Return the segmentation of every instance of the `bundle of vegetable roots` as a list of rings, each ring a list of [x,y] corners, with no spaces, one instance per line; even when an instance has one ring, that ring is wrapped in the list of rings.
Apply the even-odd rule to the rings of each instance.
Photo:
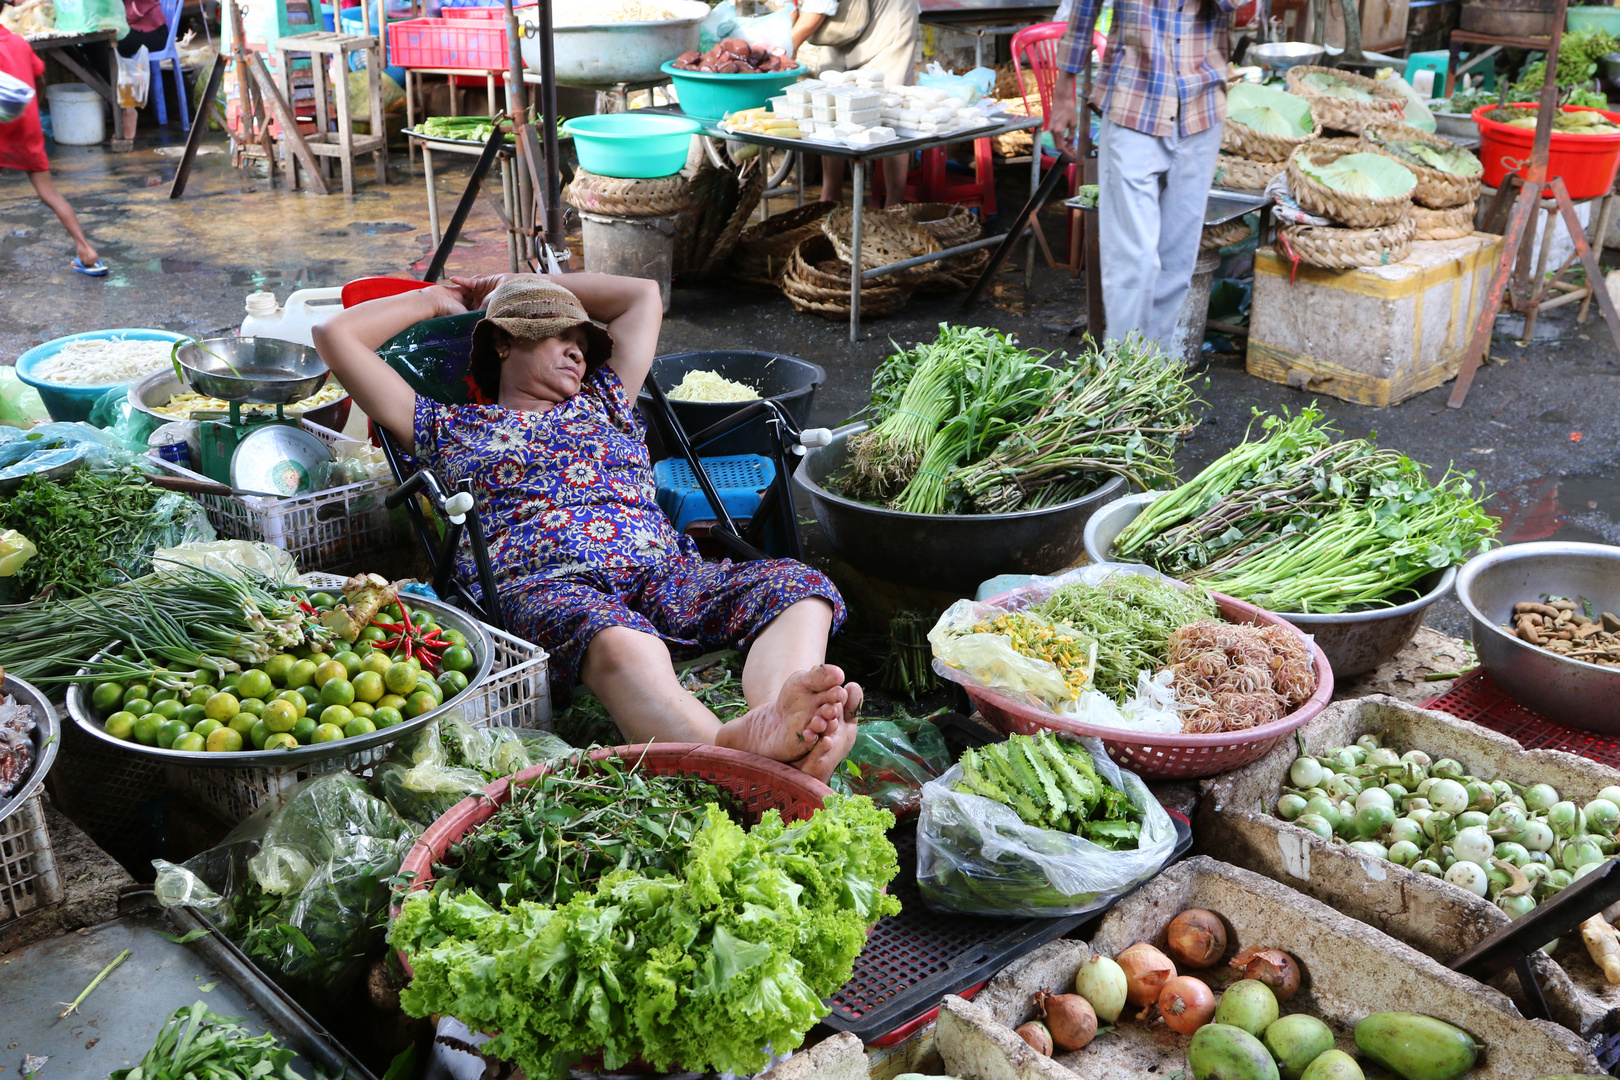
[[[1060,504],[1094,489],[1106,471],[1125,475],[1140,486],[1174,481],[1174,442],[1195,426],[1195,399],[1183,366],[1133,336],[1108,352],[1091,351],[1074,358],[1020,349],[1010,337],[986,330],[942,325],[937,340],[895,354],[874,372],[871,411],[875,426],[851,440],[851,466],[843,488],[848,495],[914,513],[1001,513]]]
[[[1243,442],[1186,483],[1152,502],[1114,539],[1113,558],[1152,565],[1164,573],[1281,612],[1332,613],[1389,606],[1415,597],[1414,584],[1434,571],[1459,564],[1496,534],[1499,522],[1485,513],[1470,484],[1474,474],[1449,470],[1435,482],[1426,480],[1422,466],[1395,452],[1380,449],[1369,439],[1343,439],[1313,407],[1292,418],[1266,417],[1263,438]]]
[[[1256,727],[1276,721],[1304,703],[1315,691],[1317,683],[1310,652],[1297,633],[1275,625],[1246,625],[1207,620],[1187,624],[1170,635],[1168,656],[1177,701],[1183,708],[1183,732],[1190,734],[1211,734]]]
[[[898,873],[895,850],[885,835],[895,819],[864,797],[832,795],[807,822],[785,823],[774,809],[747,831],[712,804],[673,870],[616,869],[557,907],[528,901],[497,907],[473,892],[439,889],[410,896],[391,930],[390,942],[405,953],[415,973],[400,1002],[408,1015],[452,1014],[476,1031],[501,1033],[483,1048],[486,1054],[514,1060],[531,1078],[562,1078],[571,1062],[600,1051],[604,1070],[616,1070],[638,1057],[665,1071],[675,1068],[753,1073],[765,1068],[770,1054],[791,1051],[827,1012],[823,1000],[847,980],[873,921],[899,910],[898,902],[880,891]]]

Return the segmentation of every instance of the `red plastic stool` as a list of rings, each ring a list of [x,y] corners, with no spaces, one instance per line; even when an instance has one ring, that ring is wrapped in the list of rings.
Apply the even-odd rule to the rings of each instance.
[[[985,137],[974,140],[975,177],[970,181],[953,180],[948,176],[946,147],[937,147],[921,152],[921,167],[910,174],[905,193],[905,201],[951,203],[978,208],[982,220],[996,215],[995,189],[991,138]]]

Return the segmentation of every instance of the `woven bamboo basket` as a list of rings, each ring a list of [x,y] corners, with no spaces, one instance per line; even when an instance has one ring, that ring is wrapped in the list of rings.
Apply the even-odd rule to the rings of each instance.
[[[1416,231],[1415,240],[1426,241],[1458,239],[1473,235],[1476,203],[1470,202],[1460,206],[1435,209],[1413,205],[1412,216]]]
[[[1286,170],[1286,162],[1275,162],[1257,161],[1224,153],[1219,154],[1213,183],[1218,186],[1249,191],[1262,191],[1273,178]]]
[[[1244,239],[1253,231],[1247,222],[1241,218],[1221,225],[1208,227],[1203,230],[1199,251],[1217,250]]]
[[[563,197],[582,212],[619,217],[649,217],[679,213],[688,205],[689,197],[686,179],[679,175],[650,179],[621,179],[601,176],[579,169]]]
[[[1412,204],[1411,193],[1394,196],[1352,196],[1335,190],[1308,176],[1298,165],[1307,156],[1315,165],[1324,165],[1350,153],[1363,152],[1366,147],[1358,140],[1338,140],[1349,145],[1328,145],[1323,141],[1307,144],[1297,149],[1287,163],[1288,180],[1295,199],[1304,210],[1336,220],[1353,229],[1370,229],[1392,224],[1406,218]]]
[[[1405,98],[1398,90],[1372,79],[1350,72],[1318,66],[1298,66],[1287,69],[1286,79],[1288,91],[1308,99],[1313,117],[1325,129],[1348,132],[1359,135],[1371,124],[1397,122],[1402,118]],[[1374,96],[1375,101],[1355,101],[1322,94],[1305,83],[1305,77],[1316,73],[1331,74]]]
[[[793,250],[804,240],[820,233],[820,221],[837,204],[826,202],[816,202],[776,214],[743,230],[731,257],[730,272],[735,282],[746,287],[767,290],[778,290]]]
[[[1311,135],[1294,137],[1273,135],[1260,132],[1229,117],[1224,121],[1221,151],[1226,154],[1258,161],[1284,163],[1297,147],[1320,137],[1323,128],[1312,113],[1313,130]]]
[[[814,235],[802,241],[792,254],[781,284],[782,291],[799,311],[816,313],[830,319],[846,318],[849,314],[850,263],[839,258],[831,240],[824,235]],[[862,315],[876,317],[895,313],[905,306],[911,291],[900,284],[873,284],[862,288]]]
[[[1343,228],[1296,225],[1284,226],[1281,234],[1287,245],[1302,263],[1328,269],[1345,269],[1378,267],[1400,262],[1409,255],[1416,235],[1416,226],[1411,217],[1404,217],[1392,224],[1373,228]]]
[[[1413,202],[1432,209],[1442,209],[1470,204],[1476,200],[1481,186],[1483,171],[1471,177],[1465,177],[1440,170],[1415,164],[1384,149],[1380,139],[1416,140],[1445,149],[1456,149],[1456,144],[1445,138],[1405,124],[1370,125],[1362,135],[1368,149],[1398,161],[1416,176],[1417,184],[1412,194]]]
[[[926,230],[906,219],[885,214],[864,215],[861,254],[862,270],[868,270],[939,251],[942,247]],[[853,217],[851,207],[842,204],[821,221],[822,231],[832,243],[840,259],[851,264],[855,262],[851,238]],[[939,269],[936,263],[923,265],[886,275],[901,284],[916,284],[937,273]]]
[[[982,233],[980,222],[970,209],[960,204],[930,203],[902,203],[883,212],[890,217],[908,221],[919,226],[944,247],[950,247],[978,239]]]
[[[702,265],[700,277],[707,280],[715,276],[726,266],[737,243],[759,203],[767,184],[767,170],[764,166],[764,154],[744,162],[738,177],[738,194],[737,203],[729,219],[719,231]]]
[[[918,294],[948,294],[964,292],[975,283],[991,256],[990,248],[982,248],[974,251],[951,257],[940,262],[941,272],[925,280],[915,288]]]

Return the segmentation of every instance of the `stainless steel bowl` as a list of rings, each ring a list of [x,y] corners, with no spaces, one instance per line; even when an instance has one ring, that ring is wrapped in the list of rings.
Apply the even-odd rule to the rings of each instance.
[[[174,419],[156,411],[156,407],[164,405],[176,395],[187,392],[187,386],[170,368],[154,373],[134,383],[129,390],[128,397],[132,408],[150,418],[152,429]],[[346,393],[335,401],[302,414],[303,419],[332,431],[342,432],[352,408],[352,398]],[[295,414],[289,411],[287,415],[290,420]]]
[[[293,750],[247,751],[228,753],[175,751],[121,739],[107,734],[93,713],[84,686],[89,672],[81,668],[78,679],[70,685],[66,698],[67,711],[81,729],[101,742],[172,765],[214,768],[294,767],[337,757],[348,757],[347,768],[361,768],[383,758],[392,744],[461,705],[472,695],[478,693],[494,667],[495,647],[483,624],[450,605],[420,596],[407,595],[407,602],[413,610],[426,607],[441,625],[462,632],[477,664],[469,679],[468,688],[432,710],[363,736],[299,747]]]
[[[1247,49],[1246,62],[1264,68],[1270,72],[1282,72],[1294,66],[1317,64],[1325,54],[1325,47],[1301,42],[1254,43]]]
[[[187,384],[200,393],[226,401],[259,404],[289,404],[313,395],[322,387],[331,373],[314,348],[278,339],[258,337],[225,337],[185,343],[175,352]]]
[[[1374,670],[1408,644],[1421,626],[1427,609],[1449,593],[1459,572],[1454,567],[1435,571],[1421,579],[1414,588],[1422,595],[1406,603],[1370,611],[1335,614],[1307,614],[1273,612],[1313,637],[1328,659],[1336,678],[1343,679]],[[1122,499],[1096,511],[1087,524],[1084,539],[1087,556],[1094,562],[1118,562],[1112,551],[1114,540],[1150,503],[1165,492],[1145,492]]]
[[[10,795],[0,800],[0,821],[4,819],[23,806],[43,782],[53,763],[61,741],[57,715],[44,694],[27,682],[7,675],[0,679],[0,696],[13,696],[20,702],[32,707],[35,726],[30,738],[33,748],[33,757],[28,771]]]
[[[1469,613],[1473,642],[1484,672],[1508,695],[1551,721],[1609,735],[1620,733],[1620,670],[1563,657],[1525,642],[1502,627],[1509,622],[1513,604],[1552,595],[1590,600],[1594,611],[1620,611],[1620,548],[1597,544],[1548,541],[1513,545],[1479,555],[1463,566],[1457,578],[1457,596]]]

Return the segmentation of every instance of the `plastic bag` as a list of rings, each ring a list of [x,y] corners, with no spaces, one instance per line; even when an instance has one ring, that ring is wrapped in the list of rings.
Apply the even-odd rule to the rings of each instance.
[[[746,17],[738,16],[734,0],[725,0],[712,9],[701,25],[699,51],[707,52],[725,38],[736,37],[747,41],[750,46],[762,46],[769,50],[780,48],[791,54],[793,49],[792,36],[793,11],[785,7],[762,16]]]
[[[153,552],[153,564],[160,573],[164,563],[176,563],[206,567],[219,573],[235,575],[242,568],[253,570],[278,580],[290,582],[298,580],[299,572],[295,558],[285,550],[259,541],[235,540],[217,540],[210,536],[159,548]]]
[[[368,793],[359,778],[339,771],[314,778],[295,788],[284,805],[262,811],[232,830],[224,842],[179,866],[154,859],[157,874],[154,892],[162,905],[188,904],[206,915],[254,961],[303,1003],[319,1011],[345,1005],[358,978],[383,949],[390,890],[386,882],[395,875],[417,834],[387,804]]]
[[[469,795],[477,794],[488,784],[544,761],[577,753],[577,749],[550,732],[508,728],[474,728],[453,711],[425,729],[413,740],[402,740],[384,762],[373,771],[372,790],[405,818],[427,825]]]
[[[995,72],[987,68],[976,68],[964,75],[956,75],[946,70],[937,61],[930,64],[927,70],[918,76],[917,85],[942,90],[965,105],[974,105],[991,90],[994,84]]]
[[[0,70],[0,124],[10,123],[20,118],[34,98],[35,93],[34,86]]]
[[[0,366],[0,425],[14,428],[27,429],[50,418],[37,389],[21,381],[10,366]]]
[[[143,108],[147,101],[150,79],[150,60],[148,47],[142,45],[133,58],[119,57],[118,92],[118,105],[125,108]]]
[[[0,578],[13,577],[22,566],[37,553],[37,548],[25,535],[13,529],[0,530]]]
[[[1081,739],[1099,776],[1126,795],[1142,816],[1139,844],[1135,851],[1109,851],[1076,835],[1026,825],[1012,809],[986,797],[951,790],[962,773],[960,764],[924,786],[917,833],[918,851],[917,884],[926,903],[937,910],[997,916],[1052,917],[1098,911],[1124,892],[1157,873],[1173,853],[1176,837],[1173,821],[1137,775],[1118,769],[1097,739]]]
[[[120,0],[55,0],[55,30],[69,34],[86,34],[112,29],[119,40],[130,33],[124,5]]]
[[[901,718],[892,720],[864,720],[858,725],[855,743],[845,763],[835,771],[829,785],[841,793],[867,795],[879,806],[901,816],[917,812],[920,806],[922,786],[950,768],[951,757],[942,734],[932,722],[924,719]]]
[[[1433,134],[1436,130],[1436,122],[1432,113],[1423,97],[1417,93],[1410,83],[1391,69],[1387,76],[1380,72],[1379,79],[1400,90],[1406,99],[1403,110],[1403,119],[1406,124]]]

